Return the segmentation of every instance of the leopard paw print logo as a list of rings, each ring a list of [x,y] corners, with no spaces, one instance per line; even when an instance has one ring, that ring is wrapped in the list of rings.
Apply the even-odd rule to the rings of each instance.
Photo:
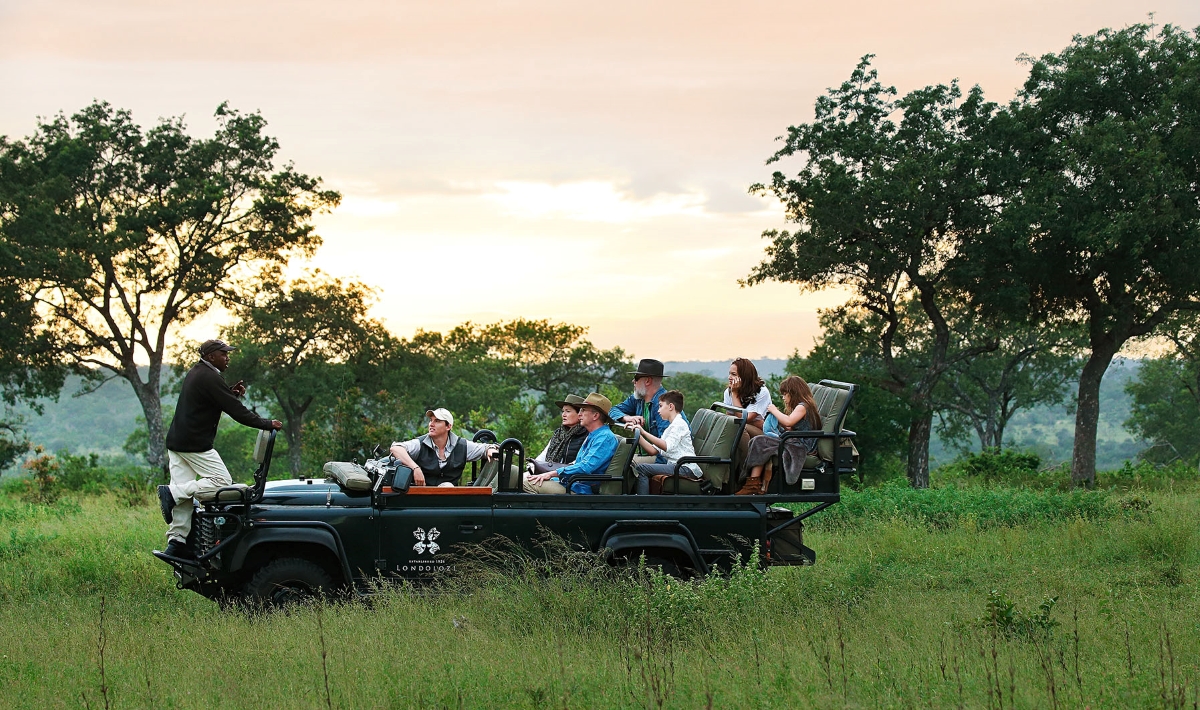
[[[435,528],[430,528],[428,532],[421,528],[417,528],[414,532],[414,537],[418,540],[412,548],[419,554],[423,554],[427,552],[431,555],[435,555],[440,550],[440,546],[434,541],[440,536],[440,532]]]

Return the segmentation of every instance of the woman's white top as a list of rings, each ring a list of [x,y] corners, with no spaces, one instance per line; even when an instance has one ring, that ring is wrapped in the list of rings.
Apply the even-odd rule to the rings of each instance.
[[[764,421],[767,414],[767,407],[772,403],[770,391],[764,383],[757,394],[754,402],[748,406],[742,405],[747,412],[756,412]],[[723,401],[725,405],[734,406],[730,388],[725,388]]]

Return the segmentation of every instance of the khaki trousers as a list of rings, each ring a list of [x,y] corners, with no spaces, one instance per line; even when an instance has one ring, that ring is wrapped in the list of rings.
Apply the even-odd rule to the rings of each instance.
[[[538,494],[566,494],[567,490],[563,485],[556,481],[547,480],[539,484],[531,482],[528,477],[522,477],[522,485],[524,492]]]
[[[214,493],[219,489],[232,484],[231,476],[219,455],[214,449],[202,452],[177,452],[168,450],[169,467],[171,481],[169,487],[176,504],[172,511],[172,521],[168,528],[167,537],[185,543],[191,528],[193,509],[193,499],[197,494]]]

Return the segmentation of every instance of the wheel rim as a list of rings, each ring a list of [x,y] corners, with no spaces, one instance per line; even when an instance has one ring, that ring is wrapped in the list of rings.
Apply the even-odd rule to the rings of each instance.
[[[317,596],[319,588],[301,580],[286,580],[275,584],[267,598],[271,604],[281,606],[297,603]]]

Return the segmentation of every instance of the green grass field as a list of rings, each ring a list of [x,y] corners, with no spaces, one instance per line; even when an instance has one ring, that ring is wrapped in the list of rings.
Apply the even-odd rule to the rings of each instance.
[[[968,707],[972,708],[1197,707],[1200,678],[1200,485],[1159,477],[1150,481],[1113,479],[1105,491],[1077,492],[956,485],[921,493],[890,486],[853,494],[805,532],[819,559],[815,567],[753,570],[686,583],[645,574],[614,573],[584,557],[515,560],[504,570],[477,568],[435,590],[385,589],[366,602],[329,603],[278,614],[225,611],[195,594],[176,590],[167,568],[148,553],[161,544],[162,522],[151,507],[128,507],[111,495],[66,497],[49,507],[0,496],[0,706],[93,708],[656,707]],[[1058,598],[1048,615],[1037,607],[1050,596]]]

